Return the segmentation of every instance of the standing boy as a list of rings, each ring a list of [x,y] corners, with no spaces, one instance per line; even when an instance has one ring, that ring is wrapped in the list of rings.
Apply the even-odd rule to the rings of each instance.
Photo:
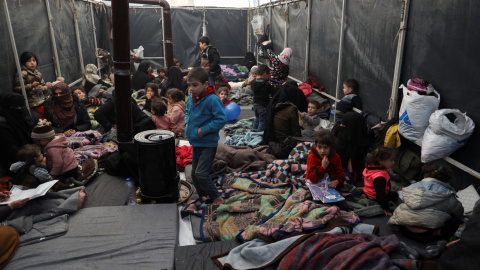
[[[224,203],[224,199],[220,195],[210,177],[209,177],[216,153],[219,137],[219,132],[224,126],[226,122],[226,117],[222,102],[215,93],[215,87],[208,83],[209,76],[205,70],[201,68],[194,68],[187,74],[187,82],[191,93],[187,100],[185,118],[185,132],[190,143],[193,147],[192,156],[192,180],[200,198],[204,197],[208,197],[213,201],[213,205],[218,205]]]
[[[252,131],[260,132],[265,130],[266,117],[267,111],[267,107],[270,101],[270,97],[274,92],[274,87],[270,84],[269,80],[270,74],[270,70],[268,66],[262,64],[258,66],[257,75],[255,79],[250,83],[253,93],[253,102],[254,104],[253,109],[255,113],[255,117],[252,128]]]
[[[209,45],[210,41],[207,36],[202,36],[198,39],[200,50],[201,48],[200,57],[200,66],[207,72],[208,76],[208,81],[209,85],[215,85],[215,77],[221,74],[221,69],[219,65],[220,63],[220,55],[218,51],[215,47]]]

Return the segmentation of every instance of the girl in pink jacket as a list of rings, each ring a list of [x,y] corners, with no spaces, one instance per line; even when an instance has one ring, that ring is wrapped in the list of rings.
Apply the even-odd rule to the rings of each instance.
[[[186,105],[184,101],[184,97],[183,92],[175,88],[167,90],[168,103],[168,107],[167,114],[171,117],[172,121],[176,124],[178,128],[178,132],[183,134],[179,136],[183,136],[184,131],[185,127],[185,117]]]

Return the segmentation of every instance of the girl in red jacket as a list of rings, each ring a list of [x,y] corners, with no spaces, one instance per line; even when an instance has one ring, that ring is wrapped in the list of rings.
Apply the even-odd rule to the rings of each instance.
[[[364,180],[364,193],[370,198],[378,202],[384,211],[385,215],[392,216],[389,205],[389,201],[397,202],[398,197],[397,192],[390,192],[390,176],[388,171],[394,164],[396,149],[385,147],[380,147],[366,157],[366,167],[363,172]]]
[[[307,173],[306,178],[312,182],[316,182],[322,178],[327,172],[331,180],[329,187],[336,188],[340,187],[346,179],[342,166],[340,156],[335,152],[336,142],[335,136],[328,130],[322,130],[315,133],[314,139],[316,144],[311,149],[307,161]]]

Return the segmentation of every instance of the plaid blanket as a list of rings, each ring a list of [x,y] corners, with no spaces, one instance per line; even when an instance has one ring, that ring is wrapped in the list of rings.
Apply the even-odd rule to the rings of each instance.
[[[319,233],[307,239],[284,256],[277,269],[368,269],[377,270],[384,269],[417,269],[417,261],[408,258],[409,254],[395,235],[380,237],[370,234],[337,234]]]
[[[181,210],[185,214],[193,214],[202,216],[201,238],[205,242],[220,241],[233,239],[237,237],[244,240],[249,240],[261,236],[275,239],[293,232],[299,232],[321,228],[330,220],[337,217],[342,217],[351,224],[355,224],[360,221],[357,215],[352,212],[341,211],[335,206],[317,204],[312,202],[310,192],[302,188],[296,190],[291,183],[281,183],[266,185],[249,178],[237,177],[230,175],[218,182],[221,193],[226,199],[225,204],[217,206],[207,205],[200,199],[189,203]]]

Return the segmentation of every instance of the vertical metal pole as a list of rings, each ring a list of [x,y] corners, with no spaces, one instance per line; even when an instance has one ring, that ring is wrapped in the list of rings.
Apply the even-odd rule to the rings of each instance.
[[[271,34],[272,30],[271,32],[272,24],[272,11],[273,13],[272,9],[273,9],[272,1],[270,0],[269,13],[269,22],[268,24],[270,28],[269,34],[268,38],[269,36],[269,40],[271,40]]]
[[[249,9],[247,11],[247,52],[250,52],[251,50],[251,30],[250,23],[251,19],[250,8],[250,0],[249,3]]]
[[[308,7],[307,10],[307,16],[306,35],[306,44],[305,63],[303,80],[304,82],[307,81],[309,74],[309,57],[310,51],[309,53],[310,47],[310,38],[311,18],[311,8],[312,2],[313,1],[309,0],[307,2]]]
[[[392,85],[392,90],[388,114],[388,120],[392,119],[397,113],[397,104],[399,84],[402,64],[405,41],[407,23],[409,7],[410,1],[406,0],[403,0],[402,3],[401,20],[399,32],[399,36],[397,48],[397,52],[395,66],[394,75]]]
[[[284,15],[285,24],[284,25],[284,46],[282,47],[286,48],[288,43],[288,21],[289,11],[288,13],[289,7],[287,3],[286,8]]]
[[[113,36],[114,61],[115,93],[116,118],[117,124],[117,138],[119,142],[129,142],[133,140],[132,129],[132,116],[130,66],[130,49],[129,14],[129,0],[116,0],[111,2],[112,6]]]
[[[165,19],[163,7],[161,8],[162,16],[162,34],[163,52],[163,60],[164,64],[163,65],[165,69],[166,67],[167,62],[166,51],[165,34],[165,22],[164,17]]]
[[[54,56],[55,57],[54,62],[56,74],[57,77],[62,77],[61,72],[58,55],[56,44],[55,36],[54,34],[53,19],[51,13],[49,4],[49,0],[45,0],[46,7],[47,11],[48,19],[49,19],[50,37],[51,39]]]
[[[344,27],[345,7],[345,0],[343,0],[342,3],[342,12],[341,21],[340,34],[339,49],[338,60],[337,71],[337,75],[336,90],[335,97],[337,100],[339,96],[340,80],[340,76],[342,61],[343,45],[344,31]],[[334,112],[334,123],[336,120],[336,115]]]
[[[5,16],[7,22],[10,39],[12,44],[12,48],[15,60],[17,71],[17,75],[18,75],[22,91],[23,96],[24,96],[26,107],[28,110],[31,117],[31,113],[30,108],[28,102],[28,98],[26,92],[24,83],[22,75],[20,63],[15,41],[11,22],[8,7],[7,0],[4,0]]]
[[[77,46],[81,68],[82,74],[86,73],[85,72],[85,67],[83,57],[82,49],[79,31],[78,24],[77,10],[76,9],[74,6],[74,2],[70,4],[72,9],[74,20],[75,32],[76,36]],[[47,1],[49,0],[45,0]]]
[[[90,4],[91,9],[90,11],[92,24],[94,40],[95,52],[95,54],[97,62],[97,67],[100,67],[100,60],[97,53],[98,49],[98,46],[96,36],[96,30],[94,17],[93,12],[94,7],[92,6],[95,4],[91,3]],[[100,69],[97,69],[98,75],[101,75],[101,73]]]

